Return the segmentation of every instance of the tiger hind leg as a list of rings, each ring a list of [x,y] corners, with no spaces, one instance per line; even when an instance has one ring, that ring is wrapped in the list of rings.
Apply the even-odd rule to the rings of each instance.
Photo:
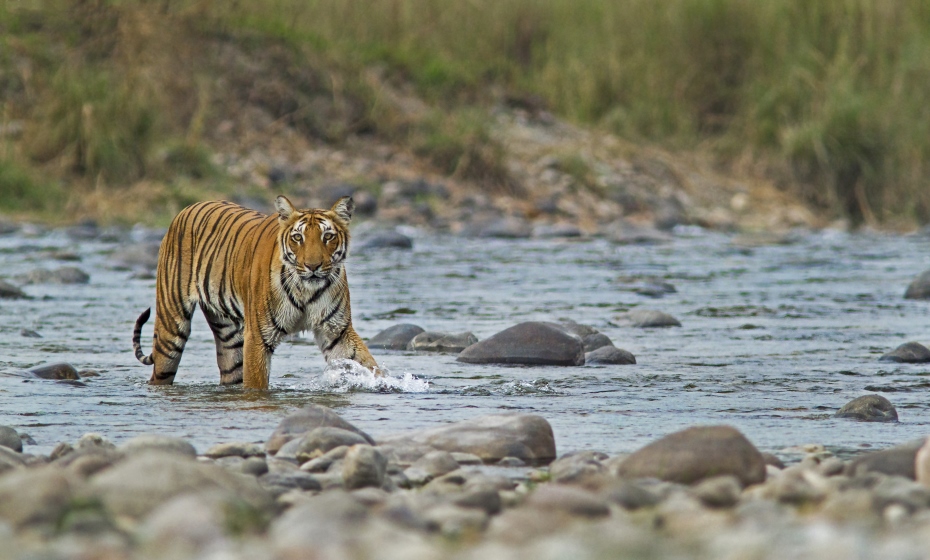
[[[243,379],[243,346],[244,342],[242,325],[228,318],[217,315],[204,310],[204,314],[215,338],[217,362],[220,373],[220,383],[224,385],[242,383]]]
[[[148,383],[154,385],[163,385],[172,384],[176,375],[183,351],[191,331],[191,319],[195,305],[190,303],[188,307],[181,307],[169,310],[157,305],[152,358],[154,362],[153,374]]]

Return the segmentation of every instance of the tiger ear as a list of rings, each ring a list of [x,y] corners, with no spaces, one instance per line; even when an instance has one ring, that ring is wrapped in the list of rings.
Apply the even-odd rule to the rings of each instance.
[[[279,220],[283,222],[287,221],[296,210],[290,201],[285,196],[281,195],[275,199],[275,207],[279,215]]]
[[[347,226],[350,223],[354,209],[354,202],[351,196],[341,197],[332,207],[331,211],[337,215]]]

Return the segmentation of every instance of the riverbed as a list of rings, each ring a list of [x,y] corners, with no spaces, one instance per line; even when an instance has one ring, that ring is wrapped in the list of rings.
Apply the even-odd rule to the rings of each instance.
[[[413,230],[414,250],[383,249],[352,254],[348,268],[355,328],[365,339],[398,322],[413,323],[431,331],[471,331],[482,339],[522,321],[569,319],[594,326],[637,357],[636,366],[530,367],[462,364],[453,355],[373,351],[390,375],[383,379],[343,369],[327,369],[309,334],[284,342],[274,354],[269,392],[220,386],[212,336],[199,311],[174,386],[147,386],[151,368],[137,363],[130,346],[132,326],[140,312],[154,304],[155,280],[115,267],[110,253],[153,233],[138,228],[91,239],[77,239],[64,231],[33,228],[0,237],[0,275],[10,281],[37,268],[76,266],[90,274],[90,283],[73,285],[37,284],[22,287],[31,300],[0,300],[0,423],[29,434],[35,442],[26,452],[49,453],[59,441],[73,442],[86,432],[101,432],[116,443],[146,432],[188,438],[200,451],[220,441],[264,441],[284,416],[306,403],[325,404],[375,437],[496,412],[535,413],[552,424],[559,454],[590,448],[612,454],[630,452],[666,434],[696,424],[733,424],[759,448],[792,460],[792,446],[816,442],[843,456],[925,437],[930,430],[930,366],[878,362],[880,355],[907,341],[930,341],[929,302],[902,299],[909,280],[930,266],[930,237],[820,231],[757,239],[688,227],[677,230],[666,243],[622,246],[600,239],[530,240],[470,239]],[[867,393],[882,393],[898,408],[899,423],[863,423],[831,417],[848,400]],[[618,324],[614,316],[634,308],[659,309],[680,319],[682,327],[643,330]],[[78,383],[31,379],[22,374],[29,367],[61,361],[100,373]],[[634,288],[662,281],[676,289],[659,297],[637,292]],[[151,348],[152,321],[143,329],[143,348]],[[38,333],[42,338],[23,336],[23,328]]]

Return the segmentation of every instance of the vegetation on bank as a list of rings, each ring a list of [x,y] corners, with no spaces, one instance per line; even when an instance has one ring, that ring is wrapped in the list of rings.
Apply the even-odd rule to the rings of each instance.
[[[72,188],[115,188],[142,180],[223,183],[210,161],[211,129],[247,105],[256,105],[307,135],[337,144],[354,134],[372,134],[407,147],[443,171],[495,189],[515,189],[503,164],[503,149],[489,136],[489,107],[503,103],[552,112],[577,122],[603,127],[630,139],[712,154],[720,164],[773,178],[823,209],[859,222],[930,221],[930,104],[930,4],[919,0],[770,0],[682,0],[677,2],[586,0],[237,0],[68,0],[46,1],[0,2],[0,206],[6,210],[50,208],[66,199],[56,181]],[[425,110],[412,110],[383,92],[386,84],[399,91],[410,89],[425,102]],[[55,196],[35,197],[45,187]]]

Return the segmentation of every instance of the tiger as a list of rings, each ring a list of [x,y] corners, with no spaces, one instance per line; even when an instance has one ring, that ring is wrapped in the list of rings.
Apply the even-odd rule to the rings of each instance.
[[[160,245],[156,277],[156,314],[152,354],[144,355],[141,346],[141,328],[150,319],[151,307],[136,319],[132,341],[136,358],[145,365],[154,365],[149,384],[172,384],[191,329],[191,319],[196,306],[200,307],[214,336],[221,384],[242,383],[245,388],[268,389],[272,353],[285,336],[301,331],[311,331],[327,363],[341,359],[353,360],[380,375],[378,365],[352,326],[349,289],[345,267],[350,238],[348,228],[355,205],[351,197],[342,197],[329,209],[296,209],[284,195],[275,199],[276,214],[266,215],[226,201],[199,202],[184,209],[174,219]]]

